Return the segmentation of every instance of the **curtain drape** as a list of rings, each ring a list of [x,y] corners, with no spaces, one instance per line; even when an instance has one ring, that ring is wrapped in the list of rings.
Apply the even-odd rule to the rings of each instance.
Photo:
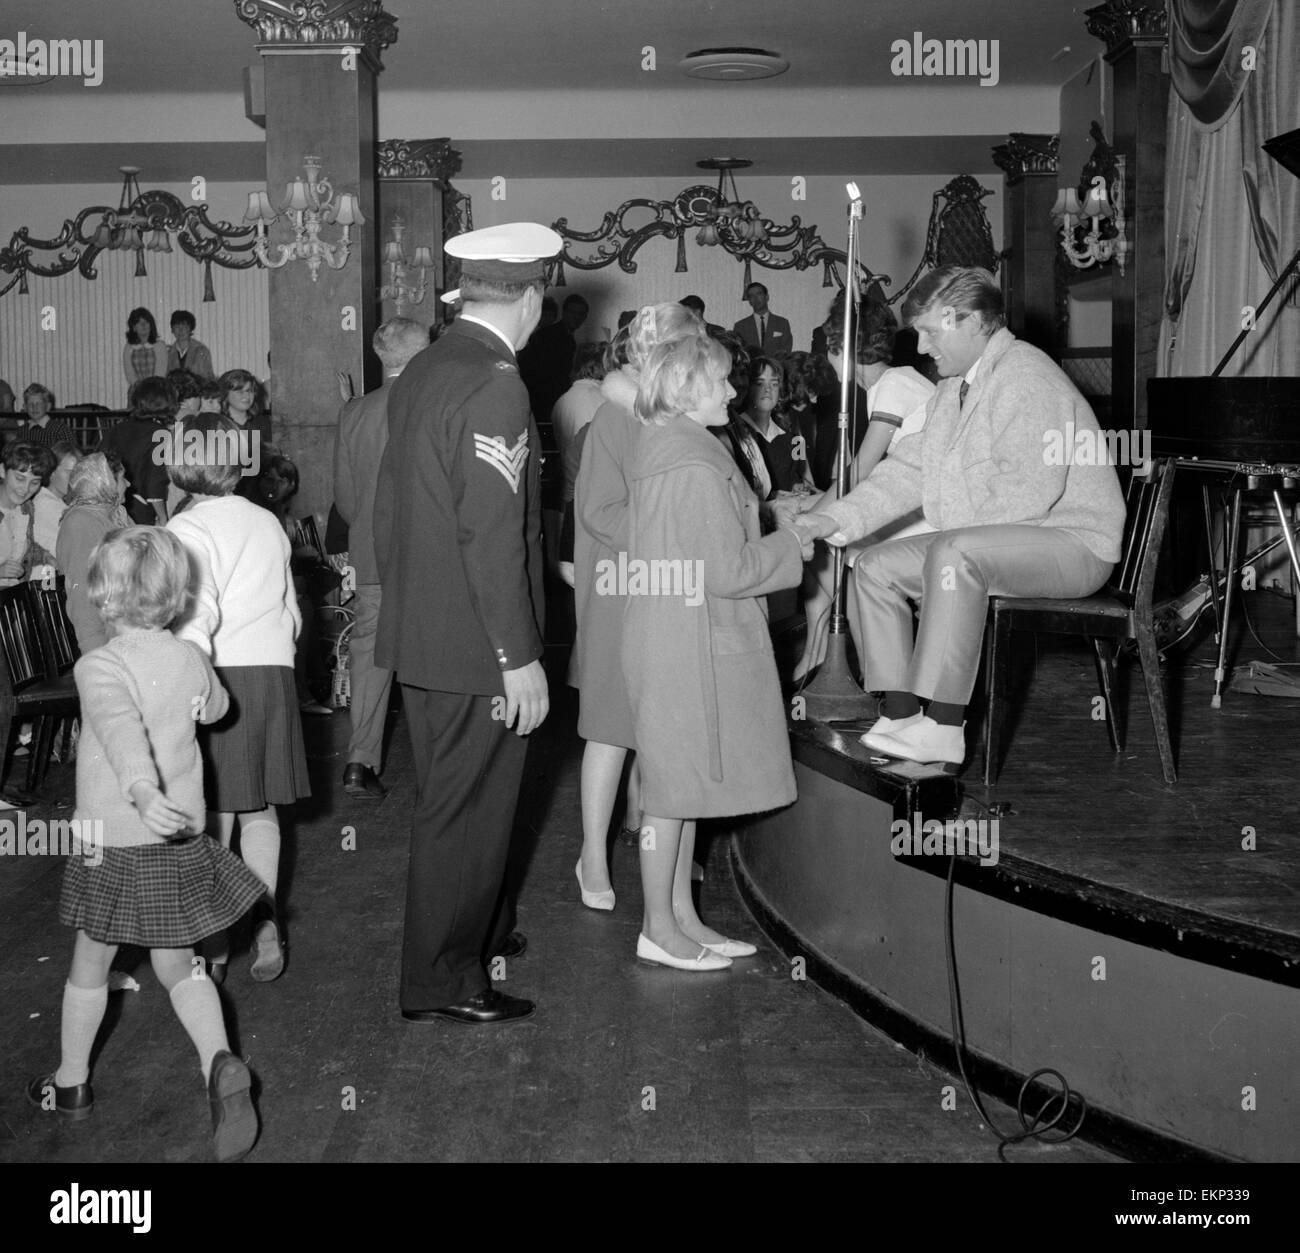
[[[1210,131],[1222,126],[1238,102],[1254,71],[1243,51],[1248,46],[1257,48],[1274,7],[1274,0],[1169,0],[1169,38],[1171,75],[1175,91],[1187,105],[1198,124]],[[1290,7],[1294,0],[1288,0],[1284,7]]]

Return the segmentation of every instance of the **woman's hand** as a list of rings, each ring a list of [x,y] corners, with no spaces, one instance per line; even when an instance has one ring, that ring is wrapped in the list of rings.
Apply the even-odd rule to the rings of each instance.
[[[0,579],[15,580],[23,577],[25,570],[25,562],[20,559],[11,559],[0,563]]]
[[[813,540],[821,539],[833,546],[840,547],[847,543],[846,538],[839,533],[839,524],[827,515],[816,513],[807,513],[799,516],[794,523],[795,529],[800,533],[801,543],[806,535],[810,544]]]
[[[145,825],[152,833],[167,838],[186,831],[190,822],[189,815],[170,801],[155,785],[146,781],[138,781],[129,790],[130,796]]]

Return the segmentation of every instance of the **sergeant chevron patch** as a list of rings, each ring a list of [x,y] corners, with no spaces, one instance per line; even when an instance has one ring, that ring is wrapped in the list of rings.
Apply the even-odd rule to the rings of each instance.
[[[513,493],[517,493],[519,483],[528,455],[528,432],[524,431],[519,437],[512,449],[508,447],[502,437],[474,434],[475,455],[500,472],[510,486]]]

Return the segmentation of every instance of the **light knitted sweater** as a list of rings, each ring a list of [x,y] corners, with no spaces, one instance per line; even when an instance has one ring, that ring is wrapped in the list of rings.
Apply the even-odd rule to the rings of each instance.
[[[920,432],[899,439],[869,477],[841,500],[821,510],[838,524],[841,536],[852,542],[921,506],[926,521],[939,531],[984,525],[1011,524],[1058,527],[1074,535],[1104,562],[1118,561],[1126,506],[1112,465],[1053,464],[1048,452],[1048,432],[1059,432],[1059,447],[1074,449],[1079,431],[1096,435],[1100,428],[1088,404],[1058,366],[1041,350],[1020,341],[1004,327],[990,338],[962,408],[959,399],[962,378],[943,379],[928,404],[926,424]]]
[[[75,818],[102,824],[102,841],[108,847],[167,842],[147,829],[130,797],[130,787],[141,780],[154,784],[191,817],[190,830],[202,831],[205,817],[202,764],[195,729],[198,722],[210,723],[225,715],[229,698],[202,651],[168,633],[132,629],[78,660],[73,670],[81,707],[82,731],[77,754]]]
[[[290,572],[291,546],[281,524],[272,513],[239,496],[196,496],[192,505],[166,525],[179,538],[195,562],[196,592],[188,614],[172,627],[178,636],[199,645],[217,667],[294,666],[294,642],[302,623]]]

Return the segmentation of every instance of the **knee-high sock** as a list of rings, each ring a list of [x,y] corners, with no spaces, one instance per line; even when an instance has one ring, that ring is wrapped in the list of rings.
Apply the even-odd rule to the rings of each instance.
[[[216,1053],[229,1048],[219,997],[214,985],[207,979],[184,978],[178,981],[170,990],[170,998],[176,1014],[198,1051],[201,1069],[205,1082],[209,1077],[212,1061]]]
[[[95,988],[81,988],[69,983],[65,984],[62,1006],[61,1029],[61,1063],[54,1079],[56,1086],[65,1087],[84,1083],[88,1081],[90,1054],[107,1006],[107,983]]]
[[[240,815],[240,848],[242,858],[247,866],[266,884],[269,896],[274,900],[277,885],[281,838],[278,819],[274,806],[254,814]]]

